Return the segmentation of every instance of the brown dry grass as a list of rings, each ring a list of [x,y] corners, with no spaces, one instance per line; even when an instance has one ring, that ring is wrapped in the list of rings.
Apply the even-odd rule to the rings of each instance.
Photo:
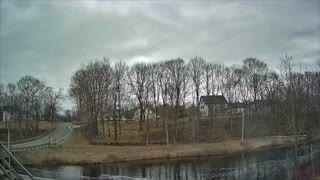
[[[146,140],[146,132],[147,126],[145,122],[144,125],[144,131],[139,131],[138,126],[139,128],[139,123],[136,121],[129,121],[125,122],[121,122],[121,134],[118,134],[118,137],[117,142],[129,142],[136,143],[145,142]],[[150,137],[149,137],[151,141],[164,142],[165,142],[165,132],[162,126],[160,124],[157,128],[155,122],[150,122],[149,129]],[[109,138],[108,133],[108,126],[106,122],[104,126],[105,128],[105,132],[103,136],[102,126],[103,125],[99,124],[99,128],[100,136],[99,140],[102,142],[114,142],[114,127],[111,122],[109,122],[111,138]],[[158,123],[161,124],[161,122]]]
[[[233,130],[231,133],[229,118],[216,118],[214,119],[200,119],[199,121],[195,120],[195,131],[196,137],[194,142],[193,139],[193,128],[192,121],[190,120],[186,122],[180,122],[178,125],[178,131],[176,139],[176,143],[206,142],[219,142],[232,139],[239,137],[240,121],[237,117],[233,119]],[[126,122],[121,122],[121,132],[118,136],[117,142],[134,143],[146,143],[147,137],[147,123],[144,123],[143,131],[138,130],[139,125],[137,121],[130,121]],[[151,121],[149,125],[149,142],[158,143],[166,143],[166,134],[163,121],[159,119],[159,124],[156,128],[156,122]],[[106,122],[104,126],[105,128],[105,132],[103,135],[102,126],[100,123],[99,125],[99,130],[100,134],[99,139],[100,142],[114,142],[114,128],[112,122],[109,122],[110,132],[111,137],[109,137],[108,130],[108,126]],[[172,144],[172,139],[171,135],[173,130],[173,122],[169,122],[169,139]]]
[[[172,145],[171,143],[168,150],[166,145],[124,146],[103,146],[91,145],[83,135],[76,130],[73,136],[64,146],[34,150],[24,151],[17,153],[19,159],[26,164],[81,164],[104,163],[152,159],[165,158],[196,156],[213,155],[235,153],[240,152],[244,150],[248,151],[273,145],[282,144],[282,141],[278,141],[274,138],[256,138],[246,139],[243,145],[241,145],[240,140],[227,140],[223,142],[215,143],[178,144]]]

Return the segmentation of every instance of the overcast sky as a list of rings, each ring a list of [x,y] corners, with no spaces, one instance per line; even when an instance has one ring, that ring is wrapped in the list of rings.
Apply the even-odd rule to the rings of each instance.
[[[96,58],[107,57],[114,60],[121,59],[131,63],[138,61],[156,61],[180,57],[187,60],[195,56],[201,56],[208,61],[220,61],[228,65],[233,64],[241,64],[246,57],[256,57],[266,62],[271,69],[276,68],[281,58],[287,53],[292,56],[297,63],[301,63],[310,69],[315,60],[320,57],[320,0],[304,2],[296,0],[290,1],[232,1],[228,2],[216,1],[211,2],[207,1],[198,2],[184,1],[169,2],[165,1],[137,1],[133,2],[127,1],[73,1],[69,2],[61,1],[25,1],[1,1],[0,43],[1,69],[1,83],[15,82],[24,75],[32,75],[46,81],[48,85],[58,88],[64,88],[67,92],[72,74],[79,68],[81,64]]]

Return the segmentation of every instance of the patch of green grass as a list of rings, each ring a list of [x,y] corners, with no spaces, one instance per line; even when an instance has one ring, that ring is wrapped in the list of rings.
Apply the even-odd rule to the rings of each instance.
[[[49,130],[49,125],[50,123],[47,121],[40,121],[39,124],[39,129],[42,130]],[[57,127],[58,123],[59,122],[51,122],[51,128],[51,129],[55,129]]]
[[[49,122],[47,121],[40,121],[39,124],[39,131],[34,133],[33,137],[39,136],[45,134],[47,134],[49,130]],[[14,122],[11,122],[11,139],[14,140],[18,140],[22,139],[22,137],[17,124],[14,124]],[[0,122],[0,140],[2,140],[7,139],[8,133],[8,131],[5,125],[5,122]],[[58,123],[59,122],[52,122],[51,125],[51,131],[52,131],[57,127]],[[24,138],[29,138],[31,137],[24,136]]]
[[[49,122],[47,121],[40,121],[39,124],[39,130],[48,130],[49,128]],[[59,122],[51,122],[51,129],[55,129],[57,127],[58,123]],[[5,124],[5,122],[0,122],[0,129],[6,129]]]

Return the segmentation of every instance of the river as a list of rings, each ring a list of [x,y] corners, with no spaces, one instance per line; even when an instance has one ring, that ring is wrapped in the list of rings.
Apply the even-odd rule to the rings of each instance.
[[[306,146],[299,155],[299,166],[295,174],[293,170],[294,165],[289,148],[277,148],[237,154],[225,156],[213,156],[186,158],[172,159],[150,160],[121,163],[73,166],[67,165],[44,166],[38,167],[28,167],[35,176],[66,180],[83,179],[165,179],[180,180],[223,179],[223,180],[236,179],[250,180],[251,179],[267,180],[276,179],[302,179],[310,179],[311,177],[320,176],[320,145]]]

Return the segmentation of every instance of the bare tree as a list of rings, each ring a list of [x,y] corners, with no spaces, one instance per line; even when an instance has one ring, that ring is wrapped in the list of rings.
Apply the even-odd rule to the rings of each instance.
[[[0,109],[4,108],[3,107],[5,94],[4,87],[4,85],[2,84],[0,84]]]
[[[200,88],[201,82],[202,84],[202,80],[204,73],[205,61],[200,57],[194,57],[196,58],[192,58],[188,65],[191,73],[190,73],[194,87],[195,87],[196,98],[196,102],[197,106],[199,106]]]
[[[234,101],[235,101],[239,102],[243,100],[241,99],[241,95],[240,91],[241,93],[243,74],[243,69],[240,67],[234,67],[236,68],[232,70],[234,71],[233,73],[234,77],[233,75],[233,83],[234,97]]]
[[[144,63],[135,63],[131,68],[128,77],[129,82],[128,82],[131,89],[131,91],[136,97],[139,103],[140,114],[139,125],[139,131],[143,131],[143,124],[145,117],[144,118],[145,112],[144,99],[145,101],[147,94],[148,96],[147,91],[146,91],[149,85],[148,78],[149,74],[149,70],[148,66]]]
[[[4,92],[3,97],[2,105],[5,106],[10,107],[11,111],[11,117],[12,119],[13,117],[15,126],[18,127],[20,136],[21,139],[25,138],[23,137],[25,128],[23,125],[23,118],[20,116],[22,116],[21,105],[19,96],[16,85],[12,83],[8,83],[6,87],[6,91]],[[7,121],[5,124],[6,128],[7,126]]]
[[[153,90],[153,86],[152,79],[153,81],[152,75],[154,72],[152,71],[153,69],[152,65],[147,65],[147,76],[145,90],[144,103],[145,109],[150,103],[151,105],[152,100],[151,100],[150,96],[153,96],[152,95],[151,91]],[[149,145],[149,141],[150,127],[150,112],[149,110],[146,114],[145,112],[144,118],[145,118],[147,127],[146,144]],[[148,117],[145,117],[146,115]]]
[[[171,99],[172,101],[175,96],[175,100],[174,104],[175,108],[174,119],[174,128],[172,129],[174,133],[172,135],[173,141],[175,144],[175,136],[177,135],[178,131],[178,125],[177,120],[179,112],[181,95],[182,93],[182,88],[183,82],[187,76],[186,66],[183,59],[177,58],[179,59],[175,59],[164,62],[167,68],[169,77],[171,77],[169,85],[171,85],[171,87],[169,90],[171,89],[172,94],[171,95]]]
[[[121,94],[123,90],[125,83],[126,73],[128,69],[128,68],[127,64],[123,61],[119,61],[115,63],[114,73],[115,89],[117,94],[118,106],[118,111],[119,133],[121,134],[121,99]]]
[[[35,122],[34,119],[35,115],[38,115],[39,108],[40,108],[41,99],[45,87],[45,83],[31,76],[23,76],[17,83],[17,88],[20,95],[20,97],[22,101],[22,110],[23,110],[25,114],[26,122],[25,126],[31,135],[31,137],[36,130],[37,132],[38,127],[38,123],[39,119],[35,117]]]
[[[215,63],[214,66],[214,75],[212,81],[213,82],[212,85],[213,94],[222,94],[222,89],[223,89],[222,85],[223,81],[222,83],[224,77],[223,74],[224,64],[219,63]]]
[[[214,73],[214,65],[211,63],[207,63],[209,62],[205,63],[204,68],[204,81],[205,79],[204,88],[207,96],[209,96],[212,92],[213,94],[212,89],[212,85],[213,81],[212,81]]]
[[[263,81],[263,79],[268,69],[266,63],[263,62],[256,58],[253,58],[252,57],[245,59],[243,62],[243,69],[247,79],[247,82],[249,86],[253,100],[255,102],[257,99],[258,94],[260,91],[261,86],[260,86]]]
[[[5,93],[5,89],[3,84],[0,84],[0,109],[1,113],[3,111],[3,107],[4,107],[7,94]],[[6,128],[7,123],[6,123],[2,125],[6,126],[4,127]],[[1,116],[0,119],[4,121],[4,118],[3,120]]]
[[[168,121],[168,106],[169,82],[170,82],[169,79],[170,79],[168,71],[165,63],[163,62],[161,63],[160,64],[159,79],[159,84],[161,92],[162,101],[163,107],[163,111],[164,111],[162,119],[163,119],[163,125],[166,135],[166,140],[168,155],[169,155],[169,140]]]
[[[156,123],[156,127],[158,127],[158,106],[160,98],[160,64],[158,63],[154,63],[156,64],[152,64],[150,68],[151,84],[151,94],[153,101],[153,105],[155,109],[155,113],[156,119],[155,118]]]
[[[285,102],[282,104],[281,109],[282,118],[284,121],[283,125],[283,129],[288,135],[294,139],[292,146],[294,151],[294,157],[295,167],[297,164],[297,159],[299,148],[299,136],[306,132],[307,125],[308,121],[307,116],[308,110],[309,108],[310,98],[306,96],[306,91],[305,87],[307,86],[306,82],[304,78],[304,75],[295,71],[295,66],[293,62],[292,57],[286,55],[285,58],[281,59],[281,63],[279,67],[280,68],[281,76],[284,82],[286,94],[285,97]]]
[[[189,74],[192,80],[193,84],[194,92],[196,95],[196,112],[197,126],[198,128],[199,120],[199,115],[200,93],[200,88],[203,81],[204,71],[204,69],[206,74],[205,79],[206,77],[205,81],[207,94],[210,93],[209,85],[210,67],[208,64],[206,67],[206,62],[200,57],[196,57],[192,59],[191,60],[188,65],[188,69],[190,72]],[[193,137],[193,141],[195,141],[195,124],[194,119],[196,118],[192,118],[192,125]]]
[[[87,124],[89,128],[89,133],[93,141],[98,137],[98,117],[101,117],[103,104],[102,100],[105,96],[105,85],[106,81],[104,64],[107,63],[104,61],[96,60],[95,62],[91,62],[87,65],[83,65],[81,69],[76,72],[72,77],[71,82],[70,92],[70,96],[75,99],[81,112],[85,114],[88,118]]]
[[[236,98],[236,94],[238,90],[237,87],[239,85],[241,78],[240,74],[241,72],[240,68],[239,68],[234,65],[230,67],[224,67],[223,72],[222,70],[222,75],[221,80],[222,78],[223,93],[222,93],[227,99],[229,103],[234,102],[239,100],[237,99]],[[230,126],[231,133],[233,133],[233,118],[229,118]],[[221,113],[223,116],[226,112],[227,113],[228,108],[224,109],[223,109]]]
[[[111,87],[113,79],[113,70],[110,64],[110,63],[109,59],[105,58],[104,59],[102,65],[102,70],[104,82],[102,93],[101,104],[102,104],[101,121],[103,136],[105,136],[105,126],[104,124],[106,115],[108,114],[108,107],[109,97],[111,93]],[[108,124],[108,133],[110,139],[111,137],[110,129],[109,125],[109,122],[107,122]]]
[[[47,87],[46,90],[46,99],[50,109],[50,113],[49,126],[49,146],[50,144],[50,140],[51,124],[52,120],[53,122],[53,117],[55,112],[54,112],[57,108],[58,102],[63,99],[62,93],[63,89],[60,88],[58,91],[55,91],[54,88],[50,87]]]

